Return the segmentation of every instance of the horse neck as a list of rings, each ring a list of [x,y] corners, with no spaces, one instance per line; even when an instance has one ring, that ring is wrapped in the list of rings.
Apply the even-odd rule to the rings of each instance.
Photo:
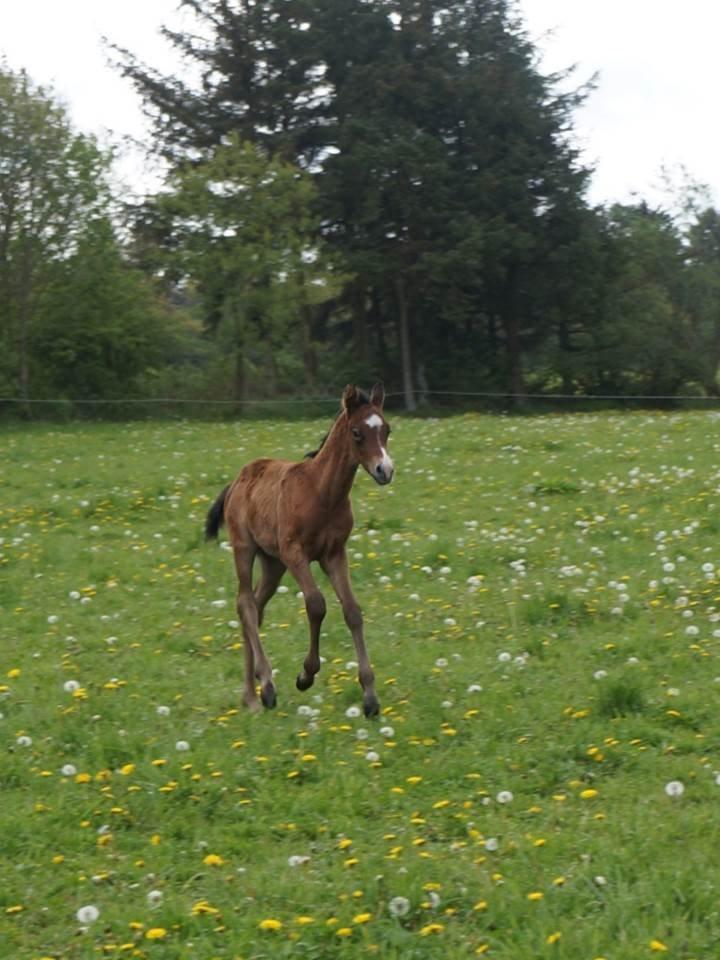
[[[328,505],[336,505],[349,496],[358,466],[352,459],[347,441],[347,419],[345,413],[341,413],[337,419],[321,448],[311,462],[313,472],[316,476],[318,493]]]

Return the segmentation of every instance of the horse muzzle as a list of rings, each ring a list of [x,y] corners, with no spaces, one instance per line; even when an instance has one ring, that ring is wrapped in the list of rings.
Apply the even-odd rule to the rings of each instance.
[[[375,481],[380,485],[387,485],[392,481],[394,474],[394,465],[392,461],[389,457],[385,457],[372,466],[368,471]]]

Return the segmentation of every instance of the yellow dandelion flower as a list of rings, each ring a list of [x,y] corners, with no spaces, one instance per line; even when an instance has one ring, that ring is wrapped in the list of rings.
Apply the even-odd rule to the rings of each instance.
[[[343,850],[347,849],[352,845],[353,841],[348,838],[342,838],[338,843],[338,849]]]
[[[488,905],[487,901],[481,900],[474,905],[473,910],[476,911],[483,911],[487,909]]]
[[[341,927],[336,931],[336,935],[340,937],[348,937],[352,935],[352,929],[348,927]]]
[[[260,930],[273,932],[281,929],[283,925],[281,921],[274,918],[266,918],[258,924]]]
[[[145,934],[145,938],[149,940],[159,940],[164,939],[167,935],[167,929],[160,927],[155,927],[147,930]]]
[[[209,854],[204,857],[203,862],[206,866],[210,866],[214,867],[223,865],[225,861],[222,857],[216,854]]]
[[[661,941],[657,939],[652,939],[649,944],[650,951],[659,952],[667,952],[670,948]]]
[[[364,924],[372,920],[372,914],[369,912],[364,912],[357,915],[352,919],[355,924]]]
[[[24,908],[21,904],[16,904],[6,908],[5,913],[9,915],[16,914],[23,912]]]
[[[539,891],[533,891],[527,894],[527,900],[534,902],[541,901],[544,897],[543,893]]]
[[[445,928],[444,924],[438,923],[431,923],[420,929],[419,933],[423,937],[442,933]]]
[[[357,857],[352,857],[344,860],[344,867],[350,868],[356,865],[359,861]]]
[[[296,917],[294,921],[296,924],[302,926],[309,925],[315,922],[314,918],[310,916],[302,915]]]
[[[546,944],[551,945],[556,943],[560,940],[562,936],[561,932],[555,932],[548,935],[546,939]]]
[[[128,776],[132,774],[135,770],[135,763],[125,763],[119,770],[120,774],[124,776]]]
[[[598,790],[591,788],[582,790],[579,796],[583,799],[591,799],[598,796]]]
[[[12,668],[7,672],[6,676],[10,679],[15,679],[21,676],[21,668]]]

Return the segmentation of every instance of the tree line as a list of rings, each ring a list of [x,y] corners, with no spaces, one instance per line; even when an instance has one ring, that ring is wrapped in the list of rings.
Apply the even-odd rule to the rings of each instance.
[[[582,163],[573,136],[573,117],[590,87],[568,90],[571,74],[543,75],[535,49],[509,0],[196,0],[183,0],[193,26],[163,31],[186,65],[181,76],[164,76],[126,50],[114,48],[115,63],[139,93],[153,124],[152,148],[164,159],[167,173],[162,189],[130,205],[109,186],[111,158],[92,138],[75,131],[63,106],[24,74],[0,68],[0,395],[27,400],[49,395],[77,400],[178,395],[189,399],[250,398],[324,393],[345,381],[382,377],[412,411],[435,391],[499,393],[521,399],[531,393],[616,396],[717,395],[720,358],[720,214],[701,190],[687,188],[679,211],[656,208],[641,200],[625,205],[591,206],[585,196],[592,171]]]

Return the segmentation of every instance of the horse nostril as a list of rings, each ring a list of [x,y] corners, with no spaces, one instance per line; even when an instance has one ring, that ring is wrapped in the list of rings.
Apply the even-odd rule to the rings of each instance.
[[[382,465],[383,464],[378,464],[375,469],[376,474],[380,477],[384,477],[384,469]]]

